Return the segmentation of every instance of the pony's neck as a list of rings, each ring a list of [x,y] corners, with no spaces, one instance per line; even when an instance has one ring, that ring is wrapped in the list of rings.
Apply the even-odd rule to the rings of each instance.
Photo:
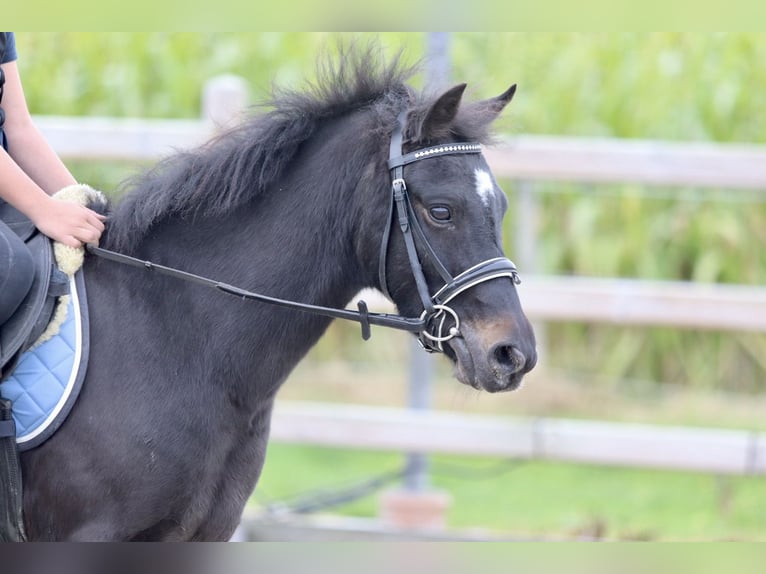
[[[375,203],[358,197],[360,177],[371,170],[363,164],[369,163],[348,135],[329,128],[308,143],[284,178],[250,203],[223,218],[205,217],[192,222],[180,219],[170,221],[147,240],[142,251],[161,254],[161,259],[173,261],[178,267],[272,297],[332,307],[342,307],[366,284],[369,271],[362,268],[358,253],[359,233],[378,236],[381,229],[360,229],[357,213]],[[239,382],[243,394],[274,392],[296,364],[320,338],[330,323],[329,318],[254,302],[242,302],[232,297],[211,291],[203,300],[180,303],[200,315],[201,324],[223,326],[209,340],[209,353],[227,357],[226,363],[210,366],[226,372],[227,384]]]

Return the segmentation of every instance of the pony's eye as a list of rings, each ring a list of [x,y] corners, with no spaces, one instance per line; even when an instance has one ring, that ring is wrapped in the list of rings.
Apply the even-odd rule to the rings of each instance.
[[[434,206],[429,209],[430,216],[435,220],[441,222],[445,222],[450,221],[451,217],[451,212],[449,208],[445,206]]]

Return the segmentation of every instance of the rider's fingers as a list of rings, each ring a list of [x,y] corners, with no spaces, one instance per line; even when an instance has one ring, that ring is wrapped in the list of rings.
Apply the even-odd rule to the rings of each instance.
[[[77,248],[82,247],[83,242],[73,235],[67,235],[60,238],[59,240],[61,243],[70,247]]]

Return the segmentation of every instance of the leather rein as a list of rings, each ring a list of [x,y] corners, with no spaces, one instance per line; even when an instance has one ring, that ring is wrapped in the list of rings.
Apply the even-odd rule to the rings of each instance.
[[[367,341],[371,335],[371,324],[418,334],[421,343],[427,352],[443,352],[442,343],[459,335],[459,316],[447,305],[460,293],[480,283],[500,277],[509,277],[516,284],[520,283],[516,267],[508,258],[488,259],[453,277],[442,264],[426,238],[414,213],[403,176],[403,166],[420,160],[454,154],[481,154],[481,146],[476,143],[457,143],[424,148],[402,155],[402,138],[406,117],[406,109],[400,115],[391,140],[388,165],[392,180],[392,192],[389,207],[389,213],[380,249],[379,276],[382,291],[390,299],[386,277],[386,263],[390,233],[395,215],[404,238],[409,261],[424,310],[419,317],[406,317],[394,314],[370,312],[365,301],[358,301],[357,311],[322,306],[281,299],[246,290],[223,282],[87,244],[85,249],[93,255],[115,262],[143,269],[211,288],[247,300],[251,300],[328,317],[356,322],[361,325],[362,338]],[[429,292],[416,247],[416,239],[446,284],[432,296]],[[448,318],[452,318],[452,324],[445,334],[444,329]]]

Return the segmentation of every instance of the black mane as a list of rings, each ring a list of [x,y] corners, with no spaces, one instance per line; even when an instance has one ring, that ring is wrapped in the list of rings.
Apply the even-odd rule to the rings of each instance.
[[[387,141],[397,115],[407,100],[411,110],[411,132],[417,134],[417,124],[433,98],[415,94],[405,83],[417,71],[416,67],[402,65],[399,56],[387,62],[376,47],[363,50],[345,49],[332,61],[319,66],[316,81],[301,91],[276,90],[274,98],[266,104],[270,111],[254,116],[196,149],[179,152],[158,163],[155,167],[126,183],[124,196],[115,207],[102,243],[107,248],[130,252],[156,223],[167,217],[223,216],[251,200],[280,179],[302,145],[307,142],[323,123],[361,109],[372,109],[378,121],[370,130],[380,134],[382,141]],[[484,122],[473,122],[468,111],[457,118],[454,129],[460,139],[484,140],[487,136]]]

